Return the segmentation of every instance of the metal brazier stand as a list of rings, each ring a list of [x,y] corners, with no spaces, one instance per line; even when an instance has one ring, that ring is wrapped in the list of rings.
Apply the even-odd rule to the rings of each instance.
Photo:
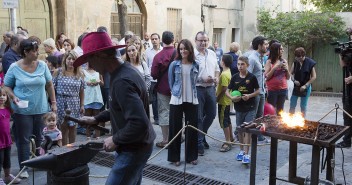
[[[311,184],[318,184],[319,182],[320,148],[327,148],[327,154],[326,158],[327,160],[326,179],[330,181],[334,181],[334,178],[332,162],[335,151],[335,143],[338,139],[342,137],[349,127],[347,127],[336,125],[332,125],[336,127],[341,127],[337,133],[332,137],[327,140],[322,140],[295,136],[275,131],[266,130],[265,132],[261,132],[259,129],[253,128],[247,128],[237,127],[238,131],[242,132],[246,132],[251,134],[251,155],[250,178],[250,185],[255,185],[256,164],[257,156],[257,136],[261,134],[267,136],[271,137],[270,155],[269,184],[271,185],[275,185],[277,180],[287,181],[288,182],[298,184],[304,184],[305,178],[299,177],[297,175],[297,144],[300,143],[310,145],[312,146],[311,178]],[[289,169],[288,180],[276,178],[277,164],[277,157],[278,141],[279,139],[289,141]],[[327,123],[319,123],[315,122],[317,124],[321,124],[323,125]]]

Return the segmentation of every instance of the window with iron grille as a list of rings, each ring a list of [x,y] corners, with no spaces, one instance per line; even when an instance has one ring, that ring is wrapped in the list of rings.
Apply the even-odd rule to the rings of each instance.
[[[175,41],[175,42],[179,42],[182,38],[182,9],[168,8],[167,9],[167,30],[168,30],[174,33]]]

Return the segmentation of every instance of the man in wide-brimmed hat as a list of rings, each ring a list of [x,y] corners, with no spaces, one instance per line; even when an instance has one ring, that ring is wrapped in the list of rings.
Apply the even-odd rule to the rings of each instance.
[[[116,49],[123,47],[122,45],[114,46],[108,34],[104,32],[93,32],[86,35],[83,39],[82,43],[83,55],[75,60],[74,66],[76,67],[88,61],[90,66],[101,74],[109,72],[111,76],[110,95],[110,109],[105,111],[94,117],[82,117],[81,122],[85,124],[97,124],[101,122],[111,121],[112,131],[112,136],[104,140],[104,149],[107,151],[116,151],[117,153],[114,166],[112,168],[106,183],[107,185],[132,184],[141,184],[142,174],[143,168],[152,152],[154,140],[156,136],[152,126],[149,120],[149,104],[147,91],[145,83],[140,74],[128,63],[124,63],[117,55]]]

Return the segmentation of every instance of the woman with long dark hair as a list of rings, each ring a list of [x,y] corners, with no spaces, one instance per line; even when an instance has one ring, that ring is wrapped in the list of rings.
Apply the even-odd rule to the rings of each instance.
[[[265,65],[265,71],[266,83],[268,90],[268,94],[267,101],[276,108],[277,115],[280,111],[282,111],[284,107],[284,103],[286,98],[288,89],[287,82],[287,81],[290,77],[290,75],[288,67],[288,62],[284,59],[282,58],[283,52],[284,51],[282,45],[279,43],[273,43],[270,48],[270,54],[267,62]]]
[[[186,39],[182,39],[177,48],[177,58],[170,64],[168,74],[169,85],[171,90],[170,110],[169,121],[169,139],[173,139],[183,126],[182,118],[184,113],[185,115],[186,124],[197,127],[197,116],[198,118],[197,109],[198,101],[197,97],[196,84],[199,67],[195,60],[194,49],[190,41]],[[198,153],[197,140],[198,136],[196,131],[186,127],[185,151],[186,151],[185,161],[194,165],[197,164]],[[172,162],[176,166],[180,165],[181,134],[170,145],[168,149],[168,161]]]

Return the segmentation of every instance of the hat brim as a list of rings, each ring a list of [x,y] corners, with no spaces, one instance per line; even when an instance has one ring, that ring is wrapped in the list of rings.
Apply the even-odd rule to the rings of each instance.
[[[112,49],[116,49],[126,47],[126,45],[118,45],[116,46],[112,46],[108,47],[100,48],[96,50],[86,53],[82,55],[76,59],[73,65],[74,67],[78,67],[87,62],[87,58],[96,53],[106,50]]]

